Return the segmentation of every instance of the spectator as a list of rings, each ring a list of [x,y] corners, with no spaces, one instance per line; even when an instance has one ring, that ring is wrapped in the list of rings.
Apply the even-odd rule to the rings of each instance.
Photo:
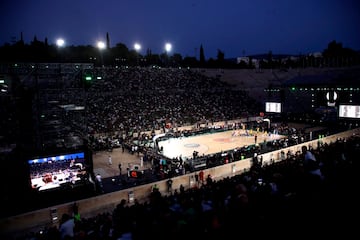
[[[61,238],[63,240],[68,240],[73,239],[74,235],[74,229],[75,225],[74,220],[69,214],[64,213],[62,216],[59,229]]]
[[[173,181],[170,177],[167,181],[167,189],[168,193],[172,193],[172,187]]]

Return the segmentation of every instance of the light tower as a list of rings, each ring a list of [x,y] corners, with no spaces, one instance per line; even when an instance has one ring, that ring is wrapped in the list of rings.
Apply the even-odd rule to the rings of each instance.
[[[61,38],[60,38],[56,40],[56,45],[60,48],[65,46],[65,40]]]
[[[106,46],[104,42],[102,41],[98,41],[97,44],[97,46],[100,52],[101,64],[102,68],[104,64],[103,57],[103,50],[104,50]]]
[[[139,53],[141,49],[141,45],[139,43],[135,43],[134,46],[135,52],[136,50],[137,65],[139,65],[139,57],[140,53]]]
[[[58,49],[59,53],[59,61],[62,62],[63,62],[62,53],[61,48],[64,48],[65,44],[65,40],[62,38],[58,38],[56,41],[56,46],[57,46],[59,50]]]
[[[170,53],[172,49],[172,44],[170,43],[166,43],[165,46],[165,50],[168,55],[169,51]]]
[[[166,59],[166,64],[168,67],[169,63],[169,53],[171,52],[172,48],[172,44],[170,43],[166,43],[165,45]]]

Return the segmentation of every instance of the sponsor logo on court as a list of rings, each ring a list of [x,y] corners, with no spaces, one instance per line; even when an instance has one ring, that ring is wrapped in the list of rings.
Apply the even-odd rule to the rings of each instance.
[[[215,138],[214,141],[218,142],[222,142],[227,143],[235,141],[231,138]]]
[[[200,144],[194,143],[187,143],[189,144],[184,144],[184,147],[191,148],[196,148],[200,147]]]

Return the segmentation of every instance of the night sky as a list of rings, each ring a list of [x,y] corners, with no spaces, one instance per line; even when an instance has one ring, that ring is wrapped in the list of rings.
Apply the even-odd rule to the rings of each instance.
[[[107,31],[109,34],[111,47],[118,43],[124,43],[128,48],[132,49],[136,41],[142,45],[141,53],[145,54],[148,48],[154,53],[163,53],[165,43],[170,42],[173,47],[172,52],[179,53],[183,56],[198,56],[200,44],[203,45],[206,60],[211,57],[216,58],[218,49],[225,53],[225,58],[254,54],[267,53],[271,51],[275,54],[301,54],[320,51],[324,50],[329,42],[333,40],[342,43],[344,47],[360,50],[360,3],[356,0],[304,0],[298,1],[286,0],[109,0],[2,0],[0,4],[0,45],[11,43],[14,39],[19,40],[22,31],[25,43],[29,44],[35,36],[42,42],[47,37],[50,44],[55,43],[56,39],[60,37],[64,38],[67,45],[96,45],[97,41],[101,40],[105,41]]]

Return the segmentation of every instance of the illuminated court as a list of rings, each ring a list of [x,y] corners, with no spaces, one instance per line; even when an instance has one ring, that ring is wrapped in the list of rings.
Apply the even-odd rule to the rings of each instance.
[[[188,158],[192,158],[194,150],[198,152],[198,156],[213,154],[218,152],[231,150],[237,148],[241,148],[245,146],[249,146],[255,144],[255,136],[257,136],[257,143],[272,141],[278,139],[285,138],[285,136],[253,131],[254,132],[248,132],[244,130],[230,130],[228,131],[220,132],[209,134],[211,133],[194,136],[177,138],[173,138],[159,142],[158,145],[163,148],[163,155],[169,158],[175,158],[180,156],[186,159]]]
[[[211,133],[194,136],[168,139],[169,140],[159,141],[159,147],[163,147],[163,155],[169,158],[174,158],[181,155],[183,159],[192,158],[194,150],[198,152],[198,156],[207,155],[252,145],[255,144],[255,133],[257,136],[257,143],[272,141],[278,139],[285,138],[285,136],[272,134],[270,135],[263,132],[250,132],[248,137],[245,130],[230,130],[228,131]],[[93,155],[94,171],[95,173],[99,173],[104,177],[109,177],[118,176],[119,172],[118,165],[120,162],[125,170],[129,165],[140,165],[142,169],[148,169],[152,167],[150,162],[144,162],[142,167],[140,159],[142,155],[130,154],[126,151],[122,152],[121,148],[115,148],[112,152],[104,151],[100,151]],[[111,155],[113,164],[109,166],[108,159],[108,155]]]

